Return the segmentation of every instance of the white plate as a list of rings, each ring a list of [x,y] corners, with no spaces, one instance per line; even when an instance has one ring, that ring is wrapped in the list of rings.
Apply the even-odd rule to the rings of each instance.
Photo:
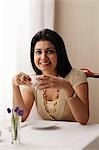
[[[33,128],[40,129],[44,129],[55,128],[56,127],[56,123],[52,121],[46,121],[42,120],[38,120],[34,122],[31,122],[30,124]]]

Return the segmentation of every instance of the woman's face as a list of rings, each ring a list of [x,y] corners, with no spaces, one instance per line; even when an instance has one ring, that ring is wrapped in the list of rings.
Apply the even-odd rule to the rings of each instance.
[[[34,51],[34,62],[37,68],[42,71],[43,74],[51,74],[56,75],[57,73],[55,67],[56,69],[57,61],[57,54],[54,46],[50,41],[44,40],[46,41],[39,41],[35,44]]]

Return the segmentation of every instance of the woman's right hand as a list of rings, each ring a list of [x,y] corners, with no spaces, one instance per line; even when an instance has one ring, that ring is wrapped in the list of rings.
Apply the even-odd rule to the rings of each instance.
[[[14,77],[12,81],[13,85],[17,86],[22,85],[29,85],[30,87],[31,83],[31,79],[28,74],[26,74],[22,72],[20,73],[15,76]]]

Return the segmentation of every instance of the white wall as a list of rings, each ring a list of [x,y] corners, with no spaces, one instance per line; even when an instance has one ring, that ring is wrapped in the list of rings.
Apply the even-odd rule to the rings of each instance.
[[[54,0],[0,0],[0,120],[5,119],[7,116],[6,108],[8,107],[12,107],[12,78],[15,74],[19,72],[32,73],[34,72],[31,65],[30,60],[30,48],[31,40],[35,33],[43,28],[49,28],[53,29],[54,23]],[[2,114],[3,111],[3,116]]]
[[[55,21],[55,30],[59,32],[64,39],[66,46],[68,54],[70,61],[74,67],[79,68],[83,67],[87,67],[93,71],[95,72],[99,72],[99,41],[99,0],[56,0],[56,4]],[[99,79],[88,79],[89,83],[90,93],[90,120],[88,121],[92,122],[99,123]]]
[[[15,74],[16,72],[20,71],[29,72],[30,70],[29,54],[30,50],[29,33],[29,0],[25,0],[27,1],[24,4],[24,0],[0,0],[0,120],[6,118],[7,114],[6,108],[12,106],[12,78]],[[2,114],[3,111],[3,116]],[[22,59],[23,57],[23,61]]]

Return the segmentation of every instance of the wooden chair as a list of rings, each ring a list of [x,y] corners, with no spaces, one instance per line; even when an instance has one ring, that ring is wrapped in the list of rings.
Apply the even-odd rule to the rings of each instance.
[[[91,71],[87,68],[81,68],[81,70],[85,73],[87,77],[95,78],[99,78],[99,73],[95,73]]]

